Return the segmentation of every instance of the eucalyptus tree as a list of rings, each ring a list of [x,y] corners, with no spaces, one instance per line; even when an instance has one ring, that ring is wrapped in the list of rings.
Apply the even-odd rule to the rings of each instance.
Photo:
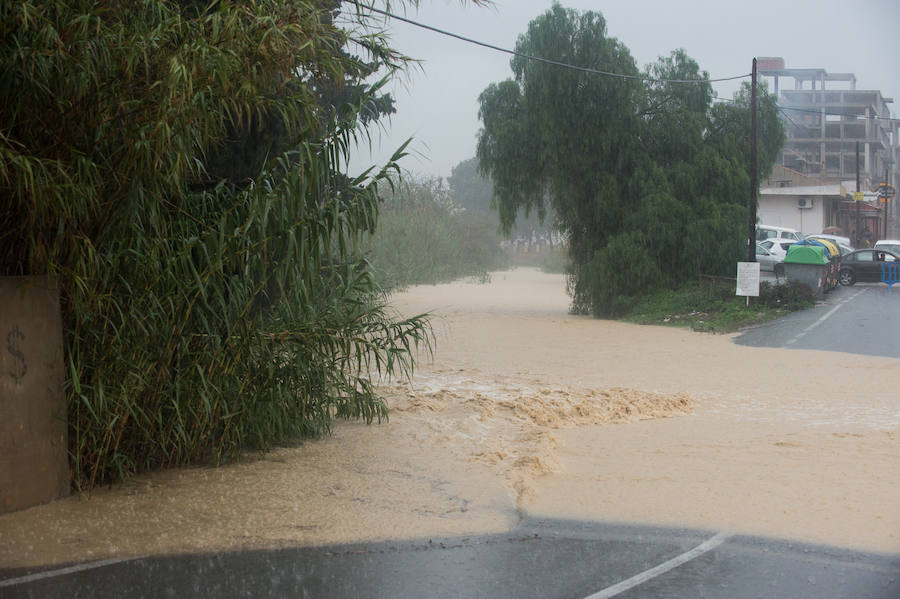
[[[494,201],[504,227],[510,228],[520,210],[534,210],[543,215],[549,203],[568,238],[571,263],[569,285],[575,311],[602,315],[622,312],[634,298],[655,288],[676,285],[700,273],[725,274],[742,255],[741,238],[749,194],[747,150],[749,111],[743,91],[729,104],[717,104],[707,74],[680,49],[639,71],[626,46],[608,35],[604,17],[595,11],[579,12],[556,5],[531,22],[516,44],[517,55],[510,62],[514,78],[490,85],[481,93],[479,115],[483,124],[478,144],[479,167],[494,183]],[[762,135],[761,170],[769,170],[784,139],[773,98],[764,95],[760,118]],[[581,69],[566,68],[546,61],[575,65]],[[696,239],[703,239],[703,253],[697,249]]]
[[[416,345],[428,344],[430,333],[424,317],[398,319],[391,314],[357,247],[378,222],[378,183],[387,183],[403,148],[383,167],[353,178],[346,173],[347,152],[375,117],[393,108],[382,86],[409,61],[387,43],[379,21],[361,2],[261,0],[255,2],[47,0],[0,3],[0,275],[57,274],[61,286],[72,464],[76,486],[89,486],[138,471],[204,459],[228,459],[247,447],[264,447],[291,437],[327,433],[334,417],[381,419],[388,413],[370,377],[410,372]]]

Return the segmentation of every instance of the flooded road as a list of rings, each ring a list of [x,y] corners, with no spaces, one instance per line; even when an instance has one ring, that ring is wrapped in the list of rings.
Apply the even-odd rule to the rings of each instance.
[[[733,343],[733,335],[706,335],[679,329],[632,325],[567,315],[562,278],[524,270],[496,274],[492,286],[419,287],[398,298],[412,311],[430,305],[446,316],[435,360],[440,369],[467,372],[475,381],[506,377],[536,386],[565,388],[575,399],[585,391],[625,387],[639,394],[689,398],[689,415],[667,407],[624,424],[579,423],[578,427],[551,423],[531,429],[547,436],[553,449],[540,457],[553,465],[551,474],[529,478],[530,491],[524,509],[532,516],[643,523],[725,530],[899,553],[900,542],[900,360],[823,351],[743,347]],[[503,298],[510,298],[510,309],[501,309]],[[426,367],[422,378],[438,374]]]
[[[224,468],[191,468],[140,476],[122,485],[0,517],[0,567],[12,568],[129,556],[505,533],[526,518],[555,518],[685,527],[766,536],[900,554],[900,401],[896,392],[900,360],[873,356],[855,362],[842,353],[738,346],[730,337],[569,316],[564,277],[521,269],[493,275],[491,284],[463,283],[413,288],[392,298],[401,314],[434,311],[437,342],[432,360],[425,356],[414,380],[383,385],[392,409],[389,424],[337,423],[333,437],[273,451]]]

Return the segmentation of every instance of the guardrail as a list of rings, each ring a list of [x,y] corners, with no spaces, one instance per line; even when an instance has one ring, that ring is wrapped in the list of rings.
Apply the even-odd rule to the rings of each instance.
[[[895,263],[883,262],[881,266],[881,272],[882,270],[881,278],[882,282],[889,285],[889,290],[892,290],[893,284],[900,283],[900,263]]]

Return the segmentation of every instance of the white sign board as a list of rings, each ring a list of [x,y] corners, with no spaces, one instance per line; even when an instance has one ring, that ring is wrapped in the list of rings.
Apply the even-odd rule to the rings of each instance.
[[[760,267],[759,262],[737,262],[737,274],[736,295],[741,296],[752,296],[759,297]]]

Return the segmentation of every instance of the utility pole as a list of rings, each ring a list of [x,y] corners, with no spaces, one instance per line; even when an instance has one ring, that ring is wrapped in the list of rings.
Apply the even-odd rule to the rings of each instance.
[[[884,220],[883,234],[882,239],[888,238],[888,206],[889,206],[887,198],[881,198],[880,197]]]
[[[858,140],[856,143],[856,193],[854,197],[856,201],[856,248],[862,247],[861,244],[860,217],[860,207],[861,199],[859,195],[860,193],[860,145]]]
[[[752,59],[751,84],[751,99],[750,114],[751,120],[750,143],[750,187],[749,214],[749,229],[748,262],[756,262],[756,231],[757,209],[757,197],[758,191],[757,170],[757,57]]]

